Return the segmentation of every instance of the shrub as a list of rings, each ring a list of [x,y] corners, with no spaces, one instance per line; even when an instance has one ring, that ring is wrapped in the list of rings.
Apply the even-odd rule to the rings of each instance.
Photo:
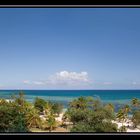
[[[45,107],[46,103],[47,102],[43,99],[37,97],[35,100],[34,105],[34,107],[40,111],[40,113],[42,113]]]
[[[140,111],[136,111],[133,113],[132,120],[134,127],[137,127],[140,123]]]
[[[27,125],[26,127],[25,117],[23,113],[19,112],[18,108],[15,105],[14,107],[10,105],[12,104],[8,103],[7,105],[1,105],[0,108],[0,132],[27,132],[28,130]]]
[[[54,114],[58,114],[58,115],[62,112],[63,108],[63,105],[59,103],[53,103],[52,106],[52,110]]]
[[[67,111],[66,113],[67,118],[74,124],[72,130],[71,128],[71,132],[117,132],[117,125],[112,123],[111,120],[113,120],[115,118],[115,114],[113,109],[109,109],[113,107],[109,106],[103,106],[99,100],[94,100],[92,103],[93,107],[87,105],[86,99],[82,99],[80,103],[78,102],[80,104],[77,108],[77,102],[75,99],[74,102],[71,102],[70,106]],[[76,106],[76,108],[73,107]]]
[[[122,125],[124,126],[122,126],[119,128],[119,132],[126,132],[127,130],[126,126]]]

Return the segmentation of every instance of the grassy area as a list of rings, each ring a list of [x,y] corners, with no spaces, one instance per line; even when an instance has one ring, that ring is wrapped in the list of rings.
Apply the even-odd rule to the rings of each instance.
[[[53,132],[71,132],[67,129],[62,127],[58,127],[55,129],[51,131]],[[29,130],[32,132],[49,132],[49,130],[44,130],[37,128],[33,128]]]

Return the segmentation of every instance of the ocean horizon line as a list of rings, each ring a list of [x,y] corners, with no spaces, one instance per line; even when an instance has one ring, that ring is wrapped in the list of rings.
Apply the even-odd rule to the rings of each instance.
[[[102,90],[117,90],[115,91],[124,90],[140,90],[140,89],[4,89],[0,89],[0,91],[7,90],[11,90],[15,91],[13,90],[21,91],[25,91],[30,90],[39,91],[40,90],[40,91],[44,90],[49,91],[56,91],[54,90],[61,91],[77,91],[75,90],[79,91],[83,91],[81,90],[85,91],[85,90],[89,91],[93,90],[91,91],[95,90],[93,91]]]

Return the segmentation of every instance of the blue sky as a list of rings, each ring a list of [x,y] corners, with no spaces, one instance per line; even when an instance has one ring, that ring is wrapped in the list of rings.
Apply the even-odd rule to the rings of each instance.
[[[140,14],[140,8],[0,8],[0,89],[140,89]]]

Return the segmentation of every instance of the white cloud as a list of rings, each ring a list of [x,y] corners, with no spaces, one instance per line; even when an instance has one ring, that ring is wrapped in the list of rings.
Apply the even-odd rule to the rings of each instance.
[[[22,82],[25,84],[38,85],[42,86],[40,85],[48,87],[50,86],[57,87],[63,87],[67,86],[69,87],[73,86],[71,87],[87,86],[91,83],[88,76],[88,73],[84,71],[82,72],[76,73],[78,72],[59,71],[61,72],[58,72],[50,76],[45,80],[40,80],[32,81],[26,80]]]
[[[90,81],[88,77],[88,73],[86,72],[81,72],[79,73],[75,72],[61,71],[62,72],[58,72],[51,76],[49,78],[47,82],[47,83],[56,84],[62,84],[69,85],[78,84],[82,84],[89,83]]]
[[[34,81],[33,84],[38,85],[44,85],[45,83],[41,81]]]
[[[46,84],[42,81],[34,81],[24,80],[23,83],[25,84],[27,84],[30,85],[28,84],[33,85],[41,85]]]

